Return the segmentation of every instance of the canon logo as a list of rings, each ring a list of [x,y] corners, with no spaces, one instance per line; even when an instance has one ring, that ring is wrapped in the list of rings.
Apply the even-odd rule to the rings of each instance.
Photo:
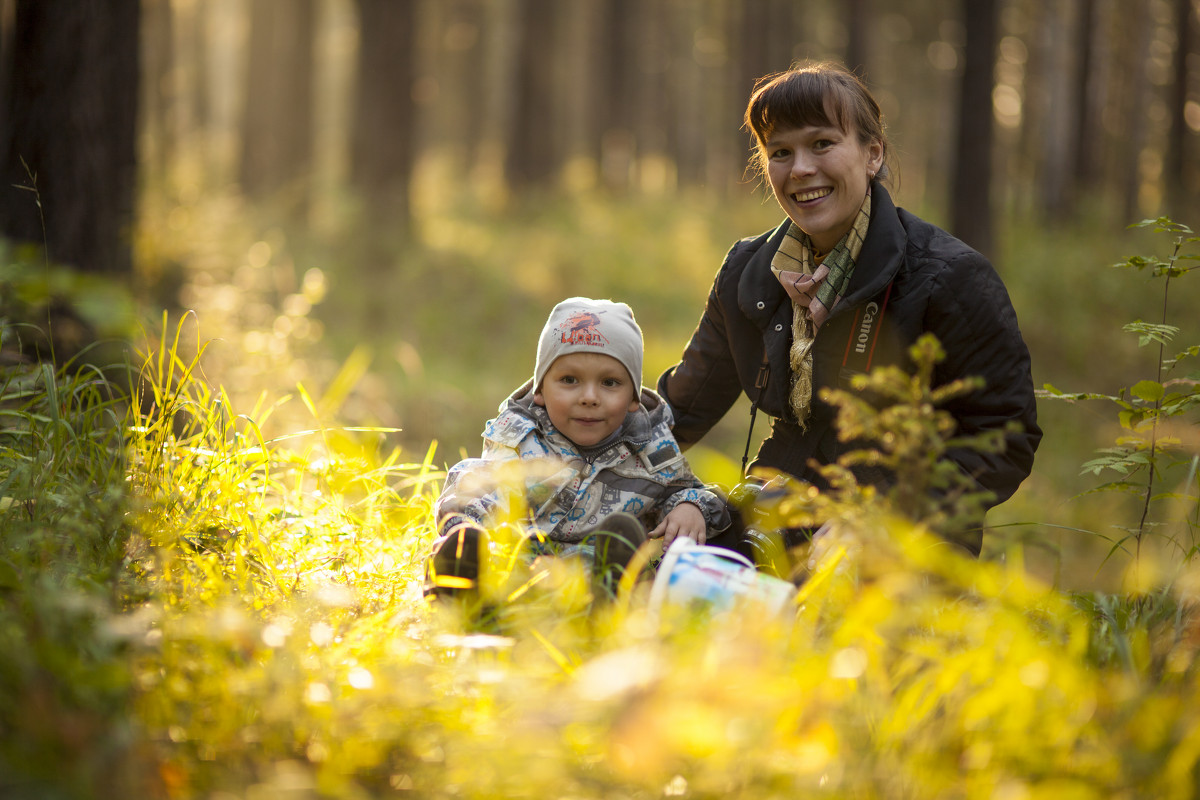
[[[874,302],[869,302],[864,310],[865,312],[861,323],[859,332],[855,346],[855,352],[860,353],[865,352],[871,331],[879,311],[879,305]]]

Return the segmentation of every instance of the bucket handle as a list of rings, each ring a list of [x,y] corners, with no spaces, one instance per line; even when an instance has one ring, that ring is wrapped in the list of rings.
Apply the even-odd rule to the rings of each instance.
[[[686,551],[693,551],[712,555],[727,559],[751,570],[756,570],[754,563],[744,555],[724,548],[698,544],[688,537],[679,537],[671,544],[657,570],[657,575],[651,589],[649,604],[652,612],[656,614],[661,608],[665,599],[667,580],[680,556]]]
[[[687,537],[678,537],[668,549],[664,561],[668,558],[672,561],[677,560],[683,551],[687,550],[716,556],[730,560],[751,569],[756,569],[754,562],[740,553],[725,548],[708,545],[702,545]]]

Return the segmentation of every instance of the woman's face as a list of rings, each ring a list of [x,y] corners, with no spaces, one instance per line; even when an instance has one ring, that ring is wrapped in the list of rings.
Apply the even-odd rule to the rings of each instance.
[[[854,131],[845,132],[836,127],[807,126],[774,131],[765,143],[768,178],[777,201],[793,222],[808,235],[820,253],[828,253],[852,226],[866,194],[870,178],[882,165],[883,147],[878,141],[863,145]]]

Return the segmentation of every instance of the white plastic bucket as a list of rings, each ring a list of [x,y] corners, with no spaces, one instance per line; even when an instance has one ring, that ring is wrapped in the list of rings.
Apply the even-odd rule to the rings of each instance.
[[[790,609],[797,590],[790,582],[759,572],[750,560],[740,554],[721,548],[699,545],[689,538],[679,537],[671,544],[658,568],[649,599],[650,611],[658,616],[666,608],[702,610],[712,613],[722,613],[740,606],[751,605],[781,616]]]

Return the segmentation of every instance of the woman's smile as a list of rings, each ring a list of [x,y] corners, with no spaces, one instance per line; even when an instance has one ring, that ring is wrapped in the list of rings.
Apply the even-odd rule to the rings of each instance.
[[[812,201],[825,197],[832,193],[832,189],[826,188],[822,188],[798,193],[792,196],[796,202],[801,203]]]

